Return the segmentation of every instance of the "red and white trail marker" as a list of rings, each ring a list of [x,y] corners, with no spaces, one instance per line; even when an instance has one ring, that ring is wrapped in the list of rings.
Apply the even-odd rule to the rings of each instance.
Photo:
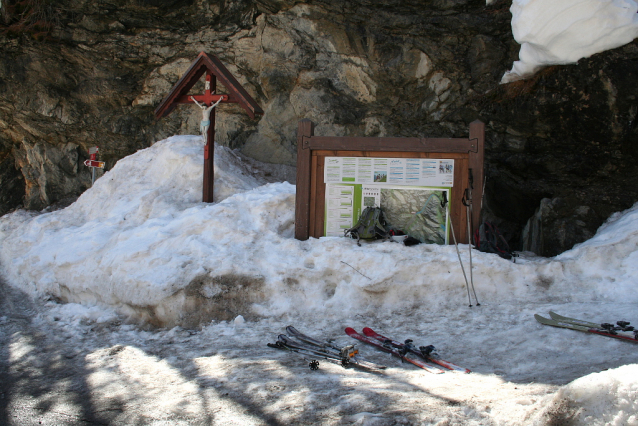
[[[92,160],[85,160],[84,163],[84,165],[88,167],[99,168],[104,168],[105,166],[105,162]]]
[[[90,159],[84,161],[84,165],[92,169],[92,186],[95,181],[95,171],[97,167],[102,169],[105,167],[105,163],[101,161],[97,161],[97,155],[99,151],[99,146],[89,148],[88,152],[90,156]]]

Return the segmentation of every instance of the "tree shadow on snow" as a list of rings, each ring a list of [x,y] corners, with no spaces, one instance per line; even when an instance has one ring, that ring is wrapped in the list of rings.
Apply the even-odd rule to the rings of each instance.
[[[109,424],[110,418],[109,411],[118,411],[119,407],[111,402],[102,402],[96,407],[90,396],[90,390],[84,379],[88,374],[82,358],[65,346],[57,345],[50,337],[30,324],[36,313],[35,305],[26,294],[9,286],[0,279],[0,319],[0,425],[20,425],[44,423],[66,425]]]
[[[31,322],[42,309],[25,294],[0,281],[0,400],[0,424],[14,425],[49,424],[73,425],[96,424],[140,425],[157,423],[198,425],[255,424],[279,425],[296,424],[347,424],[359,422],[374,424],[434,422],[444,418],[469,419],[474,408],[472,398],[456,397],[453,380],[427,385],[434,376],[386,355],[365,348],[372,361],[386,364],[392,371],[368,371],[357,368],[347,368],[321,360],[318,372],[310,370],[307,358],[266,347],[266,341],[262,340],[258,347],[237,337],[233,340],[210,332],[180,329],[147,331],[131,326],[90,324],[73,328],[71,334],[65,336],[65,329],[54,322]],[[467,359],[450,359],[464,365],[465,361],[489,358],[489,353],[498,350],[487,345]],[[488,360],[473,373],[483,376],[500,375]],[[281,326],[272,324],[272,334],[263,338],[274,339]],[[436,337],[436,327],[427,325],[428,330]],[[418,328],[403,330],[418,336]],[[527,384],[534,380],[517,380]]]
[[[444,406],[457,407],[460,402],[428,393],[419,387],[387,374],[348,369],[322,361],[318,371],[310,371],[307,360],[263,346],[237,348],[220,338],[215,339],[195,333],[187,353],[177,338],[174,343],[154,342],[152,338],[161,332],[144,332],[149,339],[140,342],[140,329],[128,336],[123,332],[113,333],[96,325],[78,328],[66,337],[62,326],[44,321],[32,322],[45,308],[40,307],[24,293],[0,282],[1,307],[0,337],[0,424],[16,426],[37,424],[82,425],[134,424],[138,425],[158,423],[198,425],[223,424],[264,424],[271,425],[354,422],[362,415],[389,412],[393,416],[404,415],[395,397],[403,392],[418,393],[434,398]]]

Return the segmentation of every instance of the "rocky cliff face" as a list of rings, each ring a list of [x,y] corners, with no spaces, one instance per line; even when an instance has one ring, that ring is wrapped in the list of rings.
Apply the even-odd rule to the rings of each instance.
[[[295,164],[297,121],[305,117],[316,122],[316,135],[413,136],[464,137],[472,120],[481,119],[487,124],[485,217],[496,222],[516,249],[529,248],[542,255],[555,255],[590,237],[610,213],[628,208],[638,199],[636,159],[638,155],[636,134],[638,47],[636,43],[583,60],[577,65],[548,68],[530,80],[499,85],[500,78],[517,57],[518,46],[511,36],[509,1],[457,0],[408,1],[400,0],[247,1],[177,0],[67,0],[56,3],[55,23],[47,37],[32,38],[33,30],[12,27],[0,36],[0,215],[19,205],[35,210],[83,192],[90,184],[90,172],[83,164],[88,147],[98,145],[108,169],[119,159],[172,134],[198,134],[200,114],[194,106],[182,106],[158,123],[152,115],[156,106],[201,50],[217,55],[266,112],[259,120],[251,120],[238,106],[222,105],[217,114],[217,141],[267,163]]]

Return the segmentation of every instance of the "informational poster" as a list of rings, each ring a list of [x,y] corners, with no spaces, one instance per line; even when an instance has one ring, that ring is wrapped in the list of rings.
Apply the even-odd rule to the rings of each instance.
[[[324,183],[380,184],[439,187],[453,187],[454,179],[454,159],[398,158],[350,157],[326,157],[324,171]]]
[[[442,204],[443,198],[450,200],[450,188],[370,184],[366,185],[356,184],[326,184],[325,236],[344,236],[344,231],[354,226],[365,207],[381,207],[384,212],[387,221],[392,228],[417,239],[424,243],[447,244],[449,219],[448,212]]]
[[[324,176],[326,187],[325,236],[344,236],[344,231],[354,226],[362,211],[367,207],[381,207],[390,226],[394,229],[425,243],[448,244],[449,212],[442,203],[443,199],[451,200],[451,189],[453,185],[454,159],[390,158],[358,157],[326,157]]]
[[[355,210],[355,185],[350,185],[330,184],[326,186],[326,206],[325,223],[326,227],[325,232],[325,236],[343,236],[345,230],[351,228],[354,218]]]

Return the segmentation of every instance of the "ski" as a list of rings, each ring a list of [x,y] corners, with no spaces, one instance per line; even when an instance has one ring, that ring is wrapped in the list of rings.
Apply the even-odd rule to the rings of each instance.
[[[379,334],[370,328],[366,327],[362,330],[364,335],[377,340],[383,343],[387,343],[398,350],[401,353],[405,353],[409,352],[421,357],[428,362],[433,363],[450,370],[463,372],[464,373],[470,373],[471,370],[464,368],[442,359],[434,352],[434,346],[425,346],[417,347],[412,344],[412,340],[407,340],[403,343],[398,342]]]
[[[283,350],[294,353],[297,353],[301,355],[306,355],[315,358],[320,358],[328,361],[332,363],[343,365],[340,359],[337,359],[330,355],[326,354],[319,354],[314,351],[312,351],[290,347],[279,341],[275,343],[268,343],[267,346],[271,348]],[[309,361],[309,366],[311,370],[319,370],[319,363],[317,359],[313,359]],[[305,359],[307,361],[309,360]]]
[[[340,362],[342,366],[346,367],[351,363],[351,359],[348,355],[342,356],[341,354],[337,354],[321,350],[320,349],[294,342],[287,336],[282,334],[278,336],[278,341],[276,344],[284,346],[288,348],[306,352],[320,356],[326,357]]]
[[[347,327],[345,331],[347,335],[363,342],[369,344],[402,360],[410,363],[431,373],[438,374],[445,372],[436,366],[436,365],[412,358],[400,353],[400,351],[390,345],[381,342],[377,340],[358,333],[352,327]]]
[[[638,343],[638,333],[634,332],[634,337],[618,334],[617,331],[602,328],[594,323],[585,322],[585,324],[576,324],[572,322],[568,322],[563,320],[549,319],[536,314],[534,316],[537,321],[542,324],[557,327],[570,329],[580,331],[601,335],[621,340]],[[593,324],[597,327],[592,327],[586,324]]]
[[[334,346],[327,342],[323,342],[299,332],[295,327],[291,326],[287,326],[286,330],[290,336],[296,339],[312,345],[332,350],[341,351],[341,349],[335,346]]]
[[[635,329],[632,325],[631,327],[629,322],[623,321],[617,321],[615,325],[609,323],[605,323],[599,324],[591,322],[580,320],[568,317],[562,316],[550,310],[549,314],[552,319],[556,321],[566,322],[571,324],[580,325],[591,328],[596,328],[606,330],[611,332],[615,331],[634,332],[634,334],[637,334]]]
[[[318,347],[327,352],[332,352],[344,356],[349,356],[355,364],[359,364],[363,367],[381,370],[388,368],[384,365],[376,364],[367,360],[355,349],[353,345],[347,346],[343,348],[339,348],[327,342],[323,342],[307,335],[301,332],[291,325],[285,328],[286,330],[291,337],[307,344]]]
[[[301,333],[291,326],[287,326],[287,332],[294,334],[294,338],[300,341],[295,341],[285,335],[280,335],[279,338],[284,344],[295,347],[303,348],[329,354],[343,360],[348,360],[349,363],[370,369],[385,369],[386,366],[373,363],[366,360],[359,356],[358,351],[352,344],[343,348],[338,348],[325,342],[321,342],[316,339],[312,338]]]
[[[314,357],[318,357],[340,365],[344,367],[347,367],[351,365],[369,369],[382,369],[387,367],[381,366],[354,358],[352,355],[354,352],[353,347],[346,348],[340,353],[330,352],[322,350],[319,348],[293,341],[287,336],[282,334],[278,336],[278,340],[275,344],[267,343],[270,348],[282,349],[297,353]],[[317,363],[313,369],[313,364],[309,366],[314,370],[318,368],[318,364]]]

